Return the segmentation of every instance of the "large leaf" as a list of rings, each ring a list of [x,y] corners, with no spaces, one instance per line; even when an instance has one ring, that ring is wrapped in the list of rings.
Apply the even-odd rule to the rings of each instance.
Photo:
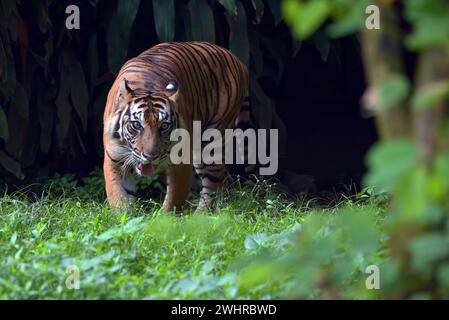
[[[23,150],[27,147],[24,143],[25,136],[28,129],[28,121],[21,116],[16,108],[9,107],[7,116],[10,135],[8,140],[5,144],[5,148],[8,153],[13,157],[17,159],[21,158]]]
[[[19,82],[17,82],[13,99],[14,107],[15,107],[18,114],[25,119],[28,119],[29,111],[29,103],[27,94],[24,89]]]
[[[218,0],[219,3],[224,6],[229,13],[233,15],[236,15],[237,13],[237,8],[236,1],[234,0]]]
[[[324,31],[320,30],[318,30],[314,36],[313,39],[316,47],[319,52],[322,59],[322,60],[326,62],[328,58],[330,50],[330,43]]]
[[[260,44],[259,37],[256,27],[254,25],[250,24],[249,26],[248,24],[248,37],[250,48],[250,53],[252,60],[252,66],[256,76],[260,76],[262,74],[264,65],[263,56]]]
[[[70,89],[70,75],[67,66],[65,66],[63,57],[61,56],[59,66],[60,70],[60,76],[59,91],[56,100],[58,121],[57,126],[57,133],[59,144],[60,149],[62,150],[63,142],[67,135],[69,129],[71,116],[71,107],[69,99]]]
[[[192,33],[193,40],[200,41],[204,41],[212,43],[215,43],[215,25],[213,12],[209,4],[206,0],[189,0],[188,7],[190,15],[191,35]]]
[[[6,81],[7,75],[7,59],[6,54],[1,37],[0,38],[0,80],[5,81]]]
[[[258,25],[261,21],[264,13],[264,9],[265,9],[263,0],[251,0],[253,6],[256,14],[256,22]]]
[[[281,2],[278,0],[266,0],[272,14],[275,20],[275,24],[277,25],[282,21],[281,6],[280,8]]]
[[[260,35],[259,39],[261,44],[265,50],[269,53],[270,58],[276,62],[272,64],[268,64],[273,68],[270,71],[273,76],[273,78],[278,84],[281,79],[285,66],[285,62],[283,56],[282,56],[284,44],[281,39],[277,38],[269,37],[265,35]]]
[[[406,41],[407,46],[412,49],[421,49],[439,46],[443,47],[449,45],[449,6],[447,1],[433,1],[429,0],[425,1],[419,0],[410,0],[406,2],[405,11],[405,16],[409,22],[413,25],[413,30],[410,35],[407,36]]]
[[[49,90],[44,94],[40,94],[37,98],[37,108],[39,117],[40,131],[40,149],[43,153],[47,153],[49,150],[51,145],[51,141],[54,123],[54,104],[49,97]],[[44,91],[44,88],[41,87],[40,90]]]
[[[282,1],[282,12],[286,22],[292,26],[292,31],[294,36],[303,39],[307,38],[316,31],[327,18],[330,10],[327,0],[318,0],[307,2],[300,2],[293,0]]]
[[[117,72],[125,61],[128,49],[129,35],[140,4],[140,0],[119,0],[117,8],[114,12],[110,21],[107,37],[107,46],[108,64],[111,71]]]
[[[240,1],[237,6],[237,15],[232,15],[228,14],[227,17],[230,29],[229,48],[248,68],[249,66],[249,60],[250,50],[248,38],[247,25],[246,13],[243,5]]]
[[[84,132],[87,129],[88,111],[87,107],[89,102],[89,96],[85,78],[83,70],[81,66],[76,57],[72,51],[67,51],[67,53],[65,56],[65,62],[69,72],[69,83],[70,97],[73,104],[74,108],[81,120],[82,125]]]
[[[120,35],[124,36],[125,39],[127,39],[130,32],[140,4],[140,0],[119,0],[117,8],[118,22],[118,28]]]
[[[441,233],[433,232],[419,237],[413,240],[410,245],[411,257],[412,255],[411,264],[412,268],[417,271],[428,271],[430,268],[429,264],[436,263],[439,261],[442,261],[449,256],[449,240],[447,236]]]
[[[394,190],[396,204],[399,209],[397,212],[397,216],[402,221],[424,222],[427,220],[426,209],[429,202],[429,176],[425,167],[421,166],[415,166],[412,170],[406,171],[398,177],[396,186]]]
[[[13,11],[15,11],[16,1],[14,0],[5,0],[1,1],[1,6],[4,11],[5,15],[8,15],[6,16],[13,14]]]
[[[39,134],[39,123],[36,121],[32,121],[28,123],[26,136],[24,138],[24,145],[27,147],[23,149],[20,161],[22,168],[30,167],[35,161],[39,148],[39,144],[36,138]]]
[[[153,0],[153,9],[155,24],[155,28],[160,42],[173,41],[175,32],[175,0]]]
[[[4,111],[0,105],[0,138],[4,140],[4,141],[8,140],[9,135],[9,131],[7,119]]]
[[[9,98],[13,96],[15,90],[16,84],[16,75],[15,64],[14,59],[8,56],[7,55],[6,64],[6,70],[5,74],[7,75],[6,77],[6,81],[1,83],[0,88],[0,92],[5,96],[3,97]]]
[[[20,164],[15,160],[4,152],[0,150],[0,165],[6,169],[8,171],[13,174],[18,178],[22,180],[24,177],[23,173],[22,173]]]
[[[264,129],[268,129],[272,128],[273,115],[274,109],[274,103],[264,92],[257,80],[257,78],[254,73],[251,73],[250,78],[251,105],[252,111],[258,128]]]
[[[327,31],[330,36],[334,38],[346,36],[354,33],[358,31],[364,24],[365,18],[366,20],[365,10],[370,3],[370,1],[366,0],[358,0],[356,1],[342,1],[341,3],[336,1],[334,2],[334,6],[331,13],[333,17],[334,22],[327,27]]]
[[[406,140],[393,140],[395,141],[384,142],[377,144],[368,152],[367,159],[367,163],[370,170],[369,174],[365,177],[365,184],[368,186],[374,186],[384,190],[391,191],[398,182],[400,177],[414,166],[417,159],[418,153],[415,145],[412,141]]]
[[[391,75],[380,84],[378,95],[379,93],[379,111],[383,111],[390,108],[395,106],[406,98],[408,94],[410,89],[410,85],[409,80],[404,76],[399,74]]]
[[[97,80],[99,72],[99,62],[98,51],[97,38],[97,34],[95,33],[91,38],[89,44],[88,54],[89,76],[90,76],[89,81],[90,86],[91,90],[93,89],[95,81]]]

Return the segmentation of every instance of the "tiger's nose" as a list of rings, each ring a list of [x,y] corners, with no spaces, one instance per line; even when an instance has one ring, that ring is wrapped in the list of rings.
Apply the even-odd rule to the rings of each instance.
[[[156,153],[144,153],[142,154],[144,158],[150,161],[151,161],[155,160],[158,156],[158,154]]]

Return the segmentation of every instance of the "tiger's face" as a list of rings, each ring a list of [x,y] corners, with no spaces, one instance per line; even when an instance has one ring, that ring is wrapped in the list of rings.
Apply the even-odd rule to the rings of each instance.
[[[142,176],[151,176],[157,167],[167,162],[171,146],[170,135],[173,130],[178,127],[178,116],[176,112],[176,99],[178,91],[177,85],[174,81],[169,83],[164,92],[156,93],[152,93],[144,96],[140,95],[135,95],[128,85],[126,80],[123,80],[120,86],[119,104],[122,111],[118,119],[116,127],[116,132],[121,141],[125,143],[124,154],[122,154],[123,164],[126,167],[134,166],[136,172]]]

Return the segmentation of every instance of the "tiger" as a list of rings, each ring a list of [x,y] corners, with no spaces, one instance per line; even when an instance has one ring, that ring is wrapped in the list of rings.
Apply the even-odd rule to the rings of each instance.
[[[193,168],[201,181],[200,197],[196,212],[213,208],[214,198],[225,188],[225,181],[229,175],[224,164],[185,163],[177,164],[171,163],[169,153],[173,144],[170,140],[170,135],[175,129],[184,128],[192,137],[193,121],[200,121],[202,130],[213,128],[218,129],[223,135],[224,129],[231,129],[238,125],[250,123],[249,104],[249,76],[247,68],[233,53],[223,47],[206,42],[195,41],[191,42],[167,42],[158,44],[126,62],[120,70],[108,94],[103,119],[104,170],[105,186],[108,202],[112,206],[122,206],[135,198],[135,188],[132,182],[132,173],[142,176],[152,176],[158,170],[165,170],[167,178],[165,198],[162,207],[164,211],[184,210],[191,189]]]

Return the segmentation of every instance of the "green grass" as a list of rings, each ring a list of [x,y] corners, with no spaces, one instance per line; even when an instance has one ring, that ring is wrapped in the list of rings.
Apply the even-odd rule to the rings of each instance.
[[[382,208],[372,200],[347,198],[338,206],[322,209],[312,209],[307,202],[287,200],[279,196],[268,185],[261,188],[240,188],[230,193],[221,205],[221,209],[212,214],[193,215],[189,211],[182,214],[168,214],[161,212],[159,203],[139,201],[126,211],[117,212],[112,210],[102,201],[89,199],[86,193],[81,197],[71,192],[56,196],[52,194],[36,199],[30,199],[22,194],[4,195],[0,200],[0,298],[31,299],[175,299],[273,299],[291,296],[289,289],[292,277],[266,274],[271,262],[292,252],[300,232],[308,224],[312,225],[311,217],[333,217],[350,208],[357,208],[369,211],[380,220],[382,216]],[[74,265],[80,269],[80,290],[70,290],[66,288],[67,268]],[[311,297],[321,297],[315,294],[311,293]]]

